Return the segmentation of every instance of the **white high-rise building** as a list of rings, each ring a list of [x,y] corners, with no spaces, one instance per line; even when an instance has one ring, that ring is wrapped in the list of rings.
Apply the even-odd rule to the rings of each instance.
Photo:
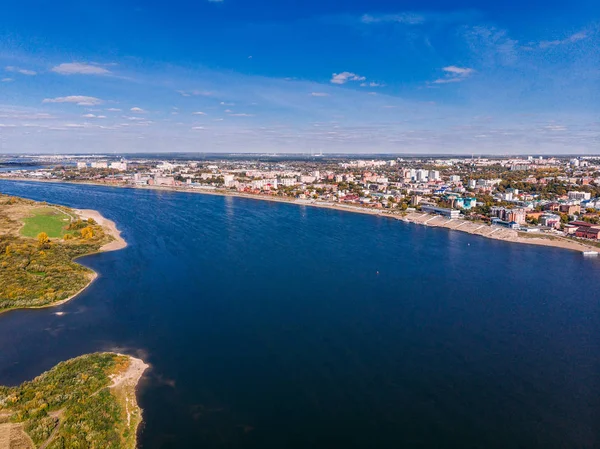
[[[110,164],[110,168],[116,170],[122,171],[126,171],[127,169],[127,163],[125,162],[111,162]]]

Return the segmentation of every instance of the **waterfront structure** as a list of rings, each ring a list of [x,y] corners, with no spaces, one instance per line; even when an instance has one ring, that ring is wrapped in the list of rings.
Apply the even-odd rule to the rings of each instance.
[[[444,216],[452,219],[456,219],[460,218],[460,210],[439,207],[428,205],[421,205],[421,211],[429,213]]]
[[[493,217],[490,224],[504,227],[515,230],[519,230],[520,228],[520,224],[516,222],[512,221],[507,221],[499,219],[501,218]]]

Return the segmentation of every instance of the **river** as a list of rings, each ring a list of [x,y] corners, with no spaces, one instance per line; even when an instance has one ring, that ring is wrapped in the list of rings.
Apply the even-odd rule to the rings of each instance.
[[[79,261],[100,273],[99,279],[74,300],[57,308],[15,311],[0,315],[0,384],[16,384],[39,374],[63,360],[93,351],[117,350],[141,357],[153,366],[139,386],[139,401],[145,416],[139,439],[141,448],[242,448],[246,449],[313,448],[593,448],[600,444],[600,261],[561,249],[514,244],[375,216],[233,197],[67,184],[0,181],[0,192],[81,208],[95,209],[116,222],[129,246],[121,251],[89,256]]]

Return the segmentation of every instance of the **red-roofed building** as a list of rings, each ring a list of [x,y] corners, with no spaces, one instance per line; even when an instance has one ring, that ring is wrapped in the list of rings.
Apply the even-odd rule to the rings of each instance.
[[[569,225],[578,227],[575,231],[575,236],[577,237],[598,240],[600,239],[600,225],[592,225],[591,223],[580,221],[576,221],[569,223]]]

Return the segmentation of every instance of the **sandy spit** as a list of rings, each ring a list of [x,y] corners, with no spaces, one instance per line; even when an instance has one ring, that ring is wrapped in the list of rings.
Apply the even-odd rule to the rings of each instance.
[[[101,215],[98,211],[86,209],[74,209],[74,212],[84,220],[91,218],[95,220],[99,224],[104,227],[115,240],[101,247],[99,251],[104,252],[119,250],[125,248],[127,245],[126,241],[121,237],[121,233],[117,228],[115,223],[111,220],[107,219]]]

